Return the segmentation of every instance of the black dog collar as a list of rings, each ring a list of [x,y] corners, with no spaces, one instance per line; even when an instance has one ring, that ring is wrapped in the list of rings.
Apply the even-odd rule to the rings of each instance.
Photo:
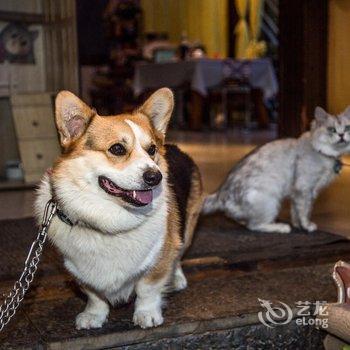
[[[73,223],[65,213],[63,213],[63,211],[58,208],[57,207],[56,213],[59,219],[66,224],[70,226],[74,226],[74,224]]]
[[[61,209],[57,208],[56,211],[57,217],[64,223],[72,227],[75,226],[79,226],[88,228],[100,231],[100,230],[89,224],[80,220],[73,222]]]

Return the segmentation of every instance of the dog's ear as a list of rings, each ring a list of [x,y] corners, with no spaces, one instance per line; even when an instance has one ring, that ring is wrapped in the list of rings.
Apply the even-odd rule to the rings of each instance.
[[[167,88],[161,88],[151,95],[146,101],[140,108],[139,111],[149,117],[155,129],[165,135],[170,118],[173,110],[174,104],[174,99],[173,94],[171,90]]]
[[[76,96],[72,93],[68,91],[60,91],[56,98],[55,105],[55,116],[57,128],[60,135],[60,141],[63,148],[69,147],[72,143],[82,136],[89,124],[90,120],[95,113],[95,112]]]

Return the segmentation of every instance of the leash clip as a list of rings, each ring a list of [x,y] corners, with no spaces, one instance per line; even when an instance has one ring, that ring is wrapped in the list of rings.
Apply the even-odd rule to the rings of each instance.
[[[51,198],[47,203],[45,207],[45,209],[42,222],[42,228],[45,229],[50,225],[52,219],[56,212],[57,208],[57,205]]]

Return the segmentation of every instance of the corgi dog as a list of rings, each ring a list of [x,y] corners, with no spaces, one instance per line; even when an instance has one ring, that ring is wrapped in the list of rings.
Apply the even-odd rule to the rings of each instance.
[[[200,172],[192,159],[173,145],[165,145],[165,135],[174,104],[172,91],[163,87],[154,93],[143,105],[132,113],[112,116],[100,116],[71,92],[63,91],[56,96],[55,117],[63,153],[54,164],[50,174],[45,174],[40,185],[35,205],[38,221],[42,218],[46,202],[51,198],[57,203],[57,210],[47,236],[63,255],[65,267],[77,280],[88,299],[85,310],[76,316],[76,329],[100,328],[107,321],[110,305],[127,301],[135,291],[136,297],[133,323],[145,328],[163,324],[162,309],[162,294],[168,290],[180,290],[188,286],[179,260],[190,243],[203,200]]]

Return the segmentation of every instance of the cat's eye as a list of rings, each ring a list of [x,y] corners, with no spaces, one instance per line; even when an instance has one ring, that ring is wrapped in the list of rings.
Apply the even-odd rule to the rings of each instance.
[[[152,145],[148,148],[147,152],[150,156],[154,156],[156,152],[156,147],[154,144]]]
[[[348,132],[350,131],[350,125],[346,125],[348,126],[345,126],[345,131]]]
[[[116,143],[109,148],[109,152],[113,154],[114,155],[118,156],[122,156],[126,154],[126,149],[122,144],[118,143]]]
[[[328,127],[327,130],[331,133],[335,133],[336,131],[337,130],[333,127]]]

